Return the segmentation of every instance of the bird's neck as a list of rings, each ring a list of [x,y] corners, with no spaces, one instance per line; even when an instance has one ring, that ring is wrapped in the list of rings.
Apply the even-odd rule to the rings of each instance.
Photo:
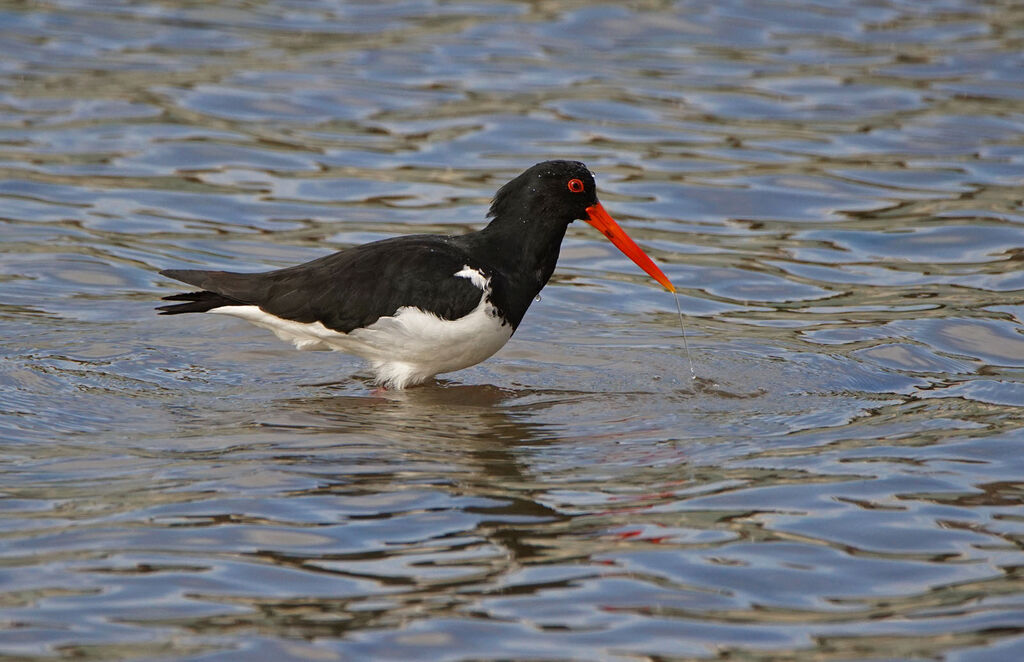
[[[519,286],[530,290],[531,299],[545,286],[554,271],[568,222],[541,222],[533,219],[527,214],[512,216],[499,216],[493,219],[489,225],[475,234],[480,252],[487,257],[488,261],[503,272],[509,278],[519,281]]]

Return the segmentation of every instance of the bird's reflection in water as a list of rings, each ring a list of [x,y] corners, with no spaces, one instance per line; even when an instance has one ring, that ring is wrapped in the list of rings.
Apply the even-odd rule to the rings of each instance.
[[[266,426],[302,430],[304,434],[334,435],[338,443],[356,443],[376,450],[376,465],[383,473],[377,473],[374,481],[408,485],[410,473],[419,472],[417,483],[443,485],[449,492],[509,501],[499,510],[537,517],[560,517],[554,511],[530,498],[538,487],[528,465],[531,450],[559,442],[559,426],[532,421],[535,413],[574,395],[536,390],[515,390],[488,385],[463,385],[440,382],[404,390],[291,399],[279,402],[279,410],[260,422]],[[351,485],[351,467],[338,467],[346,485]]]
[[[440,383],[402,391],[332,395],[282,400],[260,416],[258,423],[270,432],[282,433],[279,459],[289,470],[317,477],[316,485],[287,494],[289,500],[336,501],[340,512],[351,502],[370,499],[375,506],[364,514],[323,523],[318,529],[338,538],[337,548],[312,550],[262,549],[251,554],[250,560],[305,573],[323,573],[325,580],[354,580],[371,589],[365,594],[350,596],[305,596],[300,599],[229,598],[250,603],[251,614],[237,616],[236,628],[284,629],[302,636],[334,636],[369,627],[388,627],[407,610],[454,617],[460,605],[499,588],[523,569],[561,556],[557,540],[571,516],[547,505],[541,499],[547,488],[529,467],[531,452],[560,441],[557,427],[530,422],[531,415],[568,396],[562,394]],[[377,532],[369,545],[352,545],[369,528]],[[209,627],[201,617],[186,626],[201,629]],[[223,628],[226,615],[219,615],[218,626]],[[562,582],[545,583],[547,589]],[[518,592],[534,590],[524,585]]]

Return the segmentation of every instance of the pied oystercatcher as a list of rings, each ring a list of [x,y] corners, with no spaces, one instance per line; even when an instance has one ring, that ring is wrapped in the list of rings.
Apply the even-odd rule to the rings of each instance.
[[[567,226],[576,219],[586,220],[665,288],[676,291],[667,277],[613,220],[597,199],[594,177],[582,162],[546,161],[530,168],[498,190],[487,215],[494,218],[484,229],[459,236],[423,235],[401,236],[357,246],[299,265],[261,273],[167,269],[160,274],[199,287],[199,291],[166,296],[164,300],[185,302],[158,307],[162,314],[205,312],[233,315],[270,330],[301,350],[332,349],[356,355],[369,361],[378,386],[399,389],[424,382],[438,374],[466,368],[489,358],[510,339],[529,307],[553,273]]]

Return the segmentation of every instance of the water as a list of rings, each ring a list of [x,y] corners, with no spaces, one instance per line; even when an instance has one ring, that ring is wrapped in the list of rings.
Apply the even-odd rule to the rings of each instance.
[[[0,618],[0,656],[10,660],[659,659],[996,661],[1024,658],[1024,481],[1024,351],[1022,291],[1024,144],[1024,14],[1018,2],[672,2],[666,3],[364,2],[133,3],[57,1],[0,4]],[[480,225],[489,197],[508,177],[545,158],[581,158],[596,172],[603,203],[679,287],[697,379],[691,380],[673,299],[584,223],[571,226],[555,277],[510,344],[492,359],[431,386],[376,396],[355,358],[294,351],[259,329],[216,316],[156,317],[157,298],[178,288],[155,271],[196,265],[252,271],[291,264],[357,243],[410,232],[460,232]]]

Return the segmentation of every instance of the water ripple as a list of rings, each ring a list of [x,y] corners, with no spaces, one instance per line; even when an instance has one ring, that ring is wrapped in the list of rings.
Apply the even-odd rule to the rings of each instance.
[[[607,659],[724,657],[750,659],[1017,659],[1024,648],[1019,578],[1024,345],[1020,302],[1024,163],[1019,7],[1011,3],[640,2],[628,4],[473,2],[140,4],[62,0],[0,8],[0,559],[0,655],[18,659]],[[507,348],[489,361],[419,389],[375,395],[355,359],[296,353],[256,329],[222,319],[157,318],[150,308],[172,286],[155,271],[192,264],[245,271],[284,266],[373,239],[415,232],[462,232],[480,225],[493,190],[525,167],[544,158],[582,158],[596,172],[604,203],[678,285],[698,380],[691,381],[673,301],[589,228],[570,226],[556,275]]]

